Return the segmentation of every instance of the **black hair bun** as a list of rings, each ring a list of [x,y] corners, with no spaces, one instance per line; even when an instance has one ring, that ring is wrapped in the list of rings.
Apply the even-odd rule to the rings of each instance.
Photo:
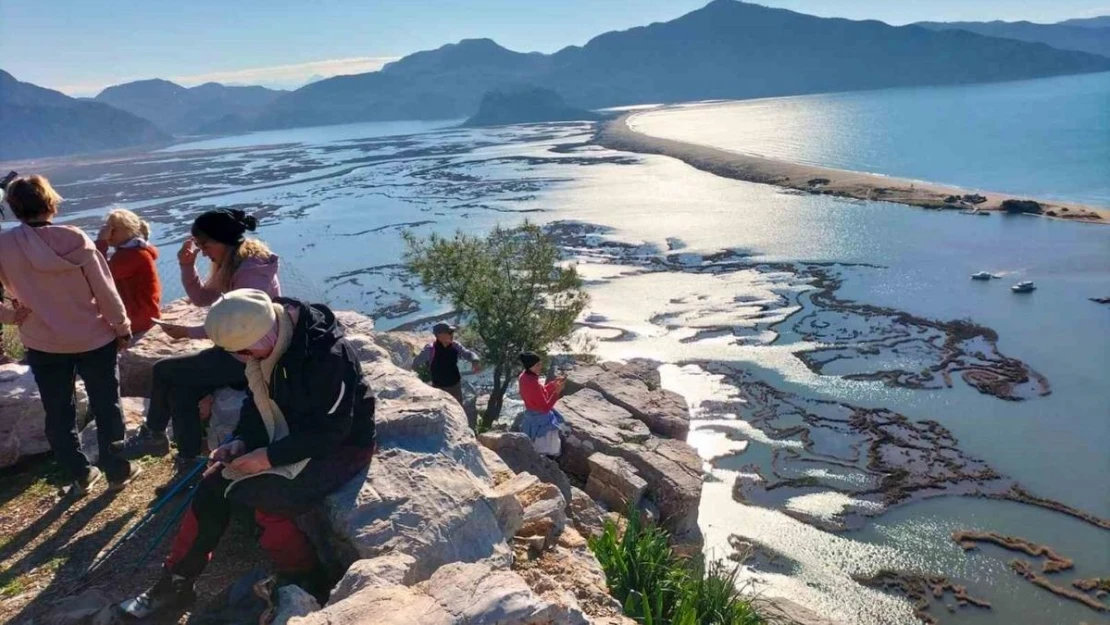
[[[248,231],[255,231],[258,225],[258,221],[256,217],[252,215],[244,215],[241,222],[245,227]]]

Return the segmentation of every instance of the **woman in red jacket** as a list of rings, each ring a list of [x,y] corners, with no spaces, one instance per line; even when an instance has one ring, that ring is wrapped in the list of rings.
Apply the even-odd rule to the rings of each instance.
[[[539,376],[542,368],[542,360],[536,353],[526,352],[519,355],[523,370],[518,379],[520,396],[525,405],[525,411],[519,423],[519,430],[527,434],[532,441],[537,452],[553,457],[558,456],[561,450],[561,440],[559,436],[559,427],[564,421],[562,417],[554,408],[560,397],[565,385],[565,379],[559,377],[542,384]]]
[[[161,285],[156,266],[158,250],[149,243],[150,228],[148,223],[129,210],[117,209],[109,213],[97,237],[96,248],[107,258],[109,247],[114,247],[115,251],[108,260],[108,266],[131,323],[133,335],[141,335],[153,326],[153,319],[160,318],[161,298]]]

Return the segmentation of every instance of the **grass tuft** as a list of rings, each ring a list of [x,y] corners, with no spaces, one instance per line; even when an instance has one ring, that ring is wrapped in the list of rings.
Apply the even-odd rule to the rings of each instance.
[[[743,595],[737,584],[738,566],[731,567],[719,561],[706,563],[704,558],[682,558],[672,551],[667,533],[657,526],[643,522],[637,514],[632,514],[623,533],[615,523],[608,522],[602,534],[590,540],[590,545],[602,566],[612,595],[622,604],[625,614],[643,625],[761,625],[765,622]]]

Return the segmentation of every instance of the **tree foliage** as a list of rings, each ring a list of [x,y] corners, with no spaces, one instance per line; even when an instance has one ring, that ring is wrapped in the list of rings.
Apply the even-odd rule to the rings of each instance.
[[[505,392],[520,370],[518,354],[527,350],[544,353],[552,346],[570,339],[576,319],[588,304],[588,296],[582,289],[582,282],[574,267],[563,264],[560,249],[537,225],[526,222],[521,226],[510,228],[497,227],[484,238],[458,233],[449,238],[434,234],[422,239],[406,232],[405,264],[428,291],[454,307],[467,327],[482,340],[484,365],[493,368],[493,389],[482,420],[486,427],[500,415]]]

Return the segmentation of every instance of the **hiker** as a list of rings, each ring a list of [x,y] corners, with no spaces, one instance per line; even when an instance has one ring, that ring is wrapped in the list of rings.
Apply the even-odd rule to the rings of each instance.
[[[257,289],[241,289],[228,292],[211,308],[204,326],[209,337],[230,355],[245,361],[249,390],[233,439],[210,453],[211,463],[174,539],[159,580],[147,591],[119,605],[131,617],[144,618],[163,610],[182,607],[195,598],[194,583],[204,569],[230,519],[233,503],[251,507],[262,530],[260,544],[268,553],[278,574],[289,583],[296,583],[313,594],[326,596],[328,589],[317,558],[306,536],[298,529],[293,519],[321,502],[325,496],[364,471],[371,459],[374,442],[374,398],[362,375],[356,351],[345,338],[332,312],[323,305],[270,297]]]
[[[5,200],[21,224],[0,233],[0,283],[15,302],[0,309],[0,322],[19,324],[20,337],[26,349],[26,359],[38,387],[45,414],[45,434],[55,458],[70,484],[62,488],[62,494],[86,495],[92,485],[106,475],[110,491],[120,490],[142,471],[121,457],[119,446],[124,436],[117,361],[118,351],[128,346],[132,328],[110,275],[108,265],[87,235],[75,227],[52,224],[62,200],[45,177],[35,176],[16,178],[6,189]],[[76,427],[75,376],[82,377],[97,427],[99,467],[91,466],[79,447]]]
[[[131,323],[132,334],[137,337],[146,332],[153,326],[153,319],[160,318],[161,300],[161,284],[156,265],[159,250],[149,243],[150,225],[130,210],[118,209],[110,212],[99,232],[96,241],[97,250],[108,259],[108,265],[117,290],[122,300]],[[108,257],[110,246],[116,250]]]
[[[412,364],[413,369],[427,365],[430,372],[431,385],[446,392],[463,405],[461,376],[458,365],[459,358],[472,363],[471,373],[478,373],[481,369],[479,356],[454,339],[456,328],[446,323],[438,323],[432,328],[435,340],[426,346],[421,353],[416,356]]]
[[[525,405],[525,411],[513,429],[521,431],[529,436],[537,452],[556,458],[561,452],[560,426],[564,423],[563,417],[554,409],[565,387],[565,378],[559,377],[545,383],[541,382],[540,375],[543,366],[542,359],[534,352],[524,352],[519,357],[523,370],[518,379],[520,397]]]
[[[202,430],[199,402],[221,387],[245,388],[244,364],[219,348],[209,348],[193,354],[160,360],[153,366],[150,404],[145,422],[127,443],[128,453],[163,456],[169,453],[169,441],[166,435],[167,426],[172,420],[177,450],[175,469],[170,479],[155,491],[164,494],[195,464],[195,460],[202,452]],[[192,237],[185,242],[178,253],[182,282],[191,302],[199,307],[211,305],[224,293],[241,288],[255,288],[273,297],[279,296],[278,259],[260,240],[246,238],[244,234],[257,228],[257,220],[238,209],[221,209],[206,212],[195,219],[191,231]],[[175,339],[207,337],[204,326],[191,327],[159,323],[166,334]],[[195,266],[198,253],[203,253],[211,262],[211,271],[205,283],[200,281]]]

